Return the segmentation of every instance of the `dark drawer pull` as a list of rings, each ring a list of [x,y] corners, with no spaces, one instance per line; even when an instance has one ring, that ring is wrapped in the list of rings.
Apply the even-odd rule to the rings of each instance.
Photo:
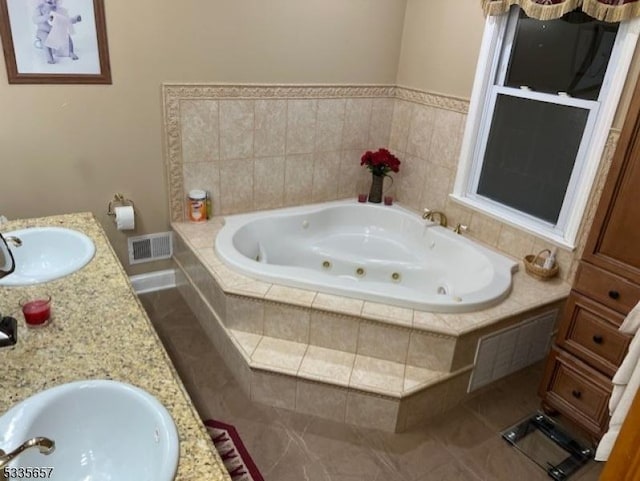
[[[577,398],[575,399],[580,399],[582,395],[581,391],[577,390],[573,390],[572,393],[573,397]]]
[[[594,335],[592,339],[594,343],[598,344],[602,344],[604,339],[603,338],[602,336],[598,335]]]
[[[620,294],[618,291],[614,290],[610,290],[608,293],[609,297],[615,300],[619,299],[620,295]]]

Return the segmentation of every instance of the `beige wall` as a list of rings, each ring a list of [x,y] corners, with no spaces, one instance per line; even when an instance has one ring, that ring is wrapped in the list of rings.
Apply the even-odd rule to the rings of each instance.
[[[0,163],[3,169],[0,179],[0,213],[12,218],[31,217],[84,210],[92,211],[107,229],[110,240],[122,260],[126,259],[126,234],[115,231],[106,213],[107,203],[118,190],[135,201],[138,213],[136,234],[168,230],[168,214],[162,153],[161,83],[167,81],[196,82],[366,83],[391,84],[395,81],[405,7],[404,0],[269,0],[227,0],[167,2],[141,0],[134,2],[106,2],[107,25],[113,80],[112,86],[7,85],[5,68],[0,67]],[[130,273],[161,268],[161,262],[128,268]]]
[[[401,52],[399,61],[397,80],[398,85],[431,92],[466,98],[470,98],[484,25],[484,19],[479,0],[407,0],[407,4]]]

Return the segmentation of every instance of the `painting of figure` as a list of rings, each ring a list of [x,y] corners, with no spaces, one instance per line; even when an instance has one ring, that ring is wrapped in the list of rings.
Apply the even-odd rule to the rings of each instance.
[[[108,50],[106,44],[106,27],[104,23],[104,7],[103,0],[0,0],[0,32],[4,43],[8,40],[11,46],[10,53],[6,58],[10,81],[17,78],[25,83],[31,78],[40,81],[48,77],[54,84],[58,81],[69,83],[108,83],[96,80],[105,78],[105,68],[108,68]]]
[[[74,33],[73,24],[82,21],[81,15],[70,17],[66,9],[59,4],[64,0],[45,0],[36,6],[33,16],[33,22],[37,24],[36,39],[33,45],[37,48],[45,50],[47,62],[51,64],[56,63],[56,57],[69,57],[73,60],[78,60],[79,58],[74,52],[72,34]]]

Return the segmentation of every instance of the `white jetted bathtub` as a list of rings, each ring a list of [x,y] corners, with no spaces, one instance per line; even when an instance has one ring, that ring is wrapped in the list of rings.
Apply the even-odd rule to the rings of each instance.
[[[441,312],[465,312],[482,309],[498,303],[509,294],[513,273],[518,269],[516,262],[447,229],[423,219],[418,215],[400,207],[369,204],[348,200],[225,217],[225,224],[217,237],[215,245],[219,257],[235,270],[254,278],[274,283],[416,309]]]

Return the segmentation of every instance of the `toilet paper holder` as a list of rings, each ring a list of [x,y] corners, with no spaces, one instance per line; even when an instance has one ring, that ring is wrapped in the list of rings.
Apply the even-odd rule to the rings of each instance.
[[[115,216],[114,207],[119,206],[130,206],[135,208],[134,202],[132,200],[125,198],[123,194],[119,193],[115,193],[113,200],[109,201],[107,215],[111,216]]]

